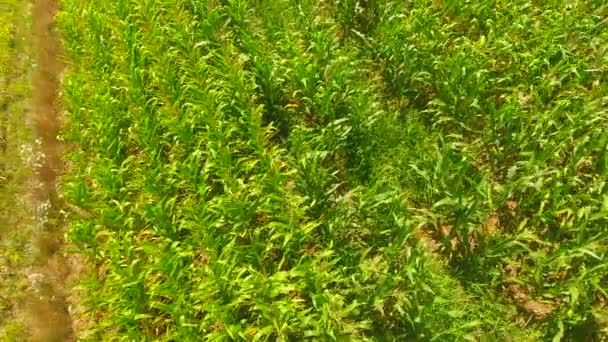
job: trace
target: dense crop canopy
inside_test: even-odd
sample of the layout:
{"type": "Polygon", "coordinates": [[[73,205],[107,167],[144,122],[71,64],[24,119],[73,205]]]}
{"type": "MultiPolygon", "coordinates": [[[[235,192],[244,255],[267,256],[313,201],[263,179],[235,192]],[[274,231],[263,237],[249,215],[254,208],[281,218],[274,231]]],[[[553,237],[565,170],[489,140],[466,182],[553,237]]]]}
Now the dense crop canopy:
{"type": "Polygon", "coordinates": [[[229,0],[103,0],[64,0],[60,20],[69,67],[63,83],[64,104],[69,122],[63,138],[72,146],[70,175],[65,178],[64,193],[74,208],[69,236],[97,269],[94,276],[82,283],[88,298],[92,334],[106,338],[177,340],[427,340],[555,338],[590,339],[607,333],[608,154],[608,91],[606,75],[608,62],[608,7],[595,0],[576,4],[487,1],[475,2],[418,2],[359,0],[283,0],[261,1],[229,0]]]}

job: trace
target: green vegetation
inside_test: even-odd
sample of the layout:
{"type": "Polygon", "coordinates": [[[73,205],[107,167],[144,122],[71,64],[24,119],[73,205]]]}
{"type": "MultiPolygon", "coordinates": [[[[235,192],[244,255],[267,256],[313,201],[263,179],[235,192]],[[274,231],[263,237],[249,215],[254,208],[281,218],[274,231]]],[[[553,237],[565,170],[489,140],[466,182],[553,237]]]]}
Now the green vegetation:
{"type": "Polygon", "coordinates": [[[608,190],[606,183],[608,172],[608,7],[601,2],[458,1],[290,0],[188,0],[158,1],[140,0],[92,1],[65,0],[59,17],[69,68],[63,82],[63,99],[69,122],[63,136],[70,147],[71,171],[65,176],[63,191],[73,207],[69,237],[97,269],[95,276],[82,281],[93,338],[168,341],[208,340],[538,340],[595,340],[608,335],[608,190]]]}
{"type": "Polygon", "coordinates": [[[0,341],[18,341],[25,333],[25,322],[23,314],[24,292],[29,286],[24,270],[34,261],[29,250],[30,234],[34,228],[28,206],[23,203],[26,196],[25,182],[31,175],[31,167],[35,163],[31,131],[23,123],[29,106],[28,99],[30,90],[28,81],[30,68],[28,37],[27,6],[12,0],[0,4],[0,341]]]}

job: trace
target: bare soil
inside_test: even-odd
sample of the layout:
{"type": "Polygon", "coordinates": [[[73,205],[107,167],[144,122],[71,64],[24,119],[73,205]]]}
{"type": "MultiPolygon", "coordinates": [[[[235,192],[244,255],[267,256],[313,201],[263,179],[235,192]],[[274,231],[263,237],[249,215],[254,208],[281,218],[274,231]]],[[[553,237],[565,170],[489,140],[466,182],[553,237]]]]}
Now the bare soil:
{"type": "Polygon", "coordinates": [[[57,0],[35,0],[32,9],[32,41],[35,54],[35,66],[33,78],[31,123],[39,146],[40,164],[36,171],[36,186],[32,194],[33,200],[42,221],[42,228],[39,235],[32,238],[36,249],[34,273],[37,277],[37,285],[32,288],[32,293],[26,307],[29,326],[31,330],[31,341],[68,341],[75,340],[69,309],[68,298],[69,292],[65,280],[70,278],[70,267],[64,253],[63,229],[66,225],[61,214],[62,203],[57,189],[58,179],[63,169],[62,146],[57,137],[61,127],[61,113],[58,98],[61,72],[63,67],[59,59],[60,46],[54,23],[54,17],[58,9],[57,0]]]}

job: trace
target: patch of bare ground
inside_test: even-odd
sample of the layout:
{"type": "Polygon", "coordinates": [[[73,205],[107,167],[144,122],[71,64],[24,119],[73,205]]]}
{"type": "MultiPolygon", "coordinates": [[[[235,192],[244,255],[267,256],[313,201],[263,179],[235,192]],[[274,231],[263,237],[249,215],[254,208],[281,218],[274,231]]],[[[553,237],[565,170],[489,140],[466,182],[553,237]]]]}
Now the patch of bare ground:
{"type": "Polygon", "coordinates": [[[32,108],[30,120],[37,142],[40,158],[35,175],[36,179],[32,181],[31,198],[40,229],[32,238],[35,254],[35,263],[28,273],[31,294],[26,305],[27,318],[31,341],[68,341],[75,340],[68,304],[69,290],[65,280],[71,279],[72,269],[64,252],[63,228],[65,224],[61,211],[62,204],[57,190],[58,178],[63,168],[61,144],[57,137],[61,127],[60,112],[58,97],[62,66],[59,60],[59,44],[54,23],[54,17],[58,7],[57,0],[35,0],[32,9],[32,43],[35,56],[35,66],[32,82],[32,108]]]}
{"type": "Polygon", "coordinates": [[[509,284],[506,289],[508,293],[515,302],[520,309],[534,318],[538,320],[542,320],[547,318],[551,314],[555,308],[553,304],[542,302],[534,299],[529,295],[527,291],[520,286],[516,284],[509,284]]]}

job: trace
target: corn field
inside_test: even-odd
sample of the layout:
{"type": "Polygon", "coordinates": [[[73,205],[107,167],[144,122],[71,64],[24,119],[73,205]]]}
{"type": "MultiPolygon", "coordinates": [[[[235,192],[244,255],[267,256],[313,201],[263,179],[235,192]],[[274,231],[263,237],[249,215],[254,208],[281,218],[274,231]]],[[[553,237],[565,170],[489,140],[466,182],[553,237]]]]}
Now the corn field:
{"type": "Polygon", "coordinates": [[[68,167],[61,189],[70,206],[68,239],[96,270],[82,278],[79,288],[88,309],[81,318],[88,323],[84,334],[91,340],[220,341],[282,341],[535,340],[602,341],[608,334],[608,6],[602,1],[399,1],[377,0],[62,0],[59,24],[67,68],[62,85],[62,101],[67,123],[61,137],[68,147],[68,167]]]}

